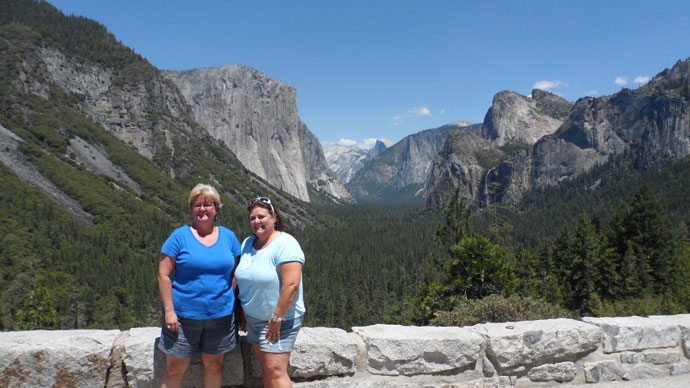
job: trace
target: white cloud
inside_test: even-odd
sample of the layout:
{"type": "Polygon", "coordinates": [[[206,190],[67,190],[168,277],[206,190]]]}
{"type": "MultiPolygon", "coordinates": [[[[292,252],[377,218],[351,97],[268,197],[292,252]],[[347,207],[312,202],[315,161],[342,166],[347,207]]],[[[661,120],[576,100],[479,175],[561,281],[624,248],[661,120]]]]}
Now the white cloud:
{"type": "Polygon", "coordinates": [[[376,138],[367,138],[362,141],[364,142],[359,145],[360,148],[366,149],[370,148],[374,146],[377,140],[376,138]]]}
{"type": "Polygon", "coordinates": [[[349,139],[345,139],[341,138],[338,142],[339,145],[348,146],[353,146],[357,145],[357,142],[353,140],[349,139]]]}
{"type": "Polygon", "coordinates": [[[635,78],[633,82],[639,84],[645,84],[649,82],[651,78],[647,76],[639,76],[635,78]]]}
{"type": "Polygon", "coordinates": [[[445,114],[445,109],[442,109],[438,112],[442,115],[445,114]]]}
{"type": "Polygon", "coordinates": [[[432,115],[430,110],[425,105],[421,105],[423,106],[416,107],[400,115],[396,115],[393,120],[393,125],[396,126],[401,124],[408,118],[412,116],[421,117],[428,116],[432,115]]]}
{"type": "Polygon", "coordinates": [[[596,90],[589,90],[585,92],[585,95],[588,96],[592,96],[592,97],[597,95],[600,93],[596,90]]]}
{"type": "Polygon", "coordinates": [[[626,77],[616,77],[615,81],[614,81],[616,85],[621,86],[623,86],[627,84],[628,82],[626,77]]]}
{"type": "Polygon", "coordinates": [[[411,113],[417,116],[431,116],[431,113],[429,109],[425,106],[419,106],[421,107],[417,107],[412,110],[411,113]]]}
{"type": "Polygon", "coordinates": [[[387,146],[385,147],[389,147],[394,144],[393,143],[392,141],[387,139],[381,138],[367,138],[357,146],[361,149],[370,149],[375,145],[378,140],[382,142],[387,146]]]}
{"type": "Polygon", "coordinates": [[[532,89],[548,90],[559,87],[559,86],[563,85],[563,82],[558,80],[551,81],[545,80],[544,80],[536,82],[533,86],[532,89]]]}

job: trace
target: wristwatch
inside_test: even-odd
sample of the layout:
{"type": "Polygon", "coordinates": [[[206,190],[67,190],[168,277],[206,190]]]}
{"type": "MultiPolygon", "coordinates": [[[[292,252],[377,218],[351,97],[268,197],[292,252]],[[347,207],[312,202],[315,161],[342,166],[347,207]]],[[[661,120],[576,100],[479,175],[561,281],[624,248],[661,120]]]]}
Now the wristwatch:
{"type": "Polygon", "coordinates": [[[270,321],[277,322],[281,322],[285,320],[285,318],[284,317],[280,317],[273,313],[269,320],[270,321]]]}

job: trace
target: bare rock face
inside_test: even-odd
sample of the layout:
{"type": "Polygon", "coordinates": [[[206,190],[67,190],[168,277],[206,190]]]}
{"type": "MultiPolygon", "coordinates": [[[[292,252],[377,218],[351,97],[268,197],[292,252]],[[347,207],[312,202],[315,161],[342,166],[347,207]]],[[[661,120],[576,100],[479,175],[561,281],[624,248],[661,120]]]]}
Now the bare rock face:
{"type": "Polygon", "coordinates": [[[489,140],[485,139],[474,133],[460,129],[449,131],[449,133],[443,148],[434,158],[428,180],[426,184],[426,203],[428,208],[440,209],[445,207],[450,199],[456,187],[460,188],[459,195],[472,201],[482,200],[486,195],[485,190],[486,168],[480,161],[493,159],[497,160],[504,154],[489,140]]]}
{"type": "Polygon", "coordinates": [[[368,150],[363,150],[356,146],[346,146],[338,144],[332,145],[323,150],[329,166],[343,184],[347,184],[354,177],[355,173],[361,169],[367,162],[383,152],[392,145],[392,142],[385,140],[377,140],[374,146],[368,150]]]}
{"type": "Polygon", "coordinates": [[[613,95],[599,98],[583,97],[573,105],[550,93],[534,90],[532,99],[510,92],[502,92],[496,95],[481,130],[482,136],[493,141],[482,149],[484,163],[474,164],[469,153],[476,152],[475,148],[463,146],[456,138],[455,144],[448,144],[443,154],[435,159],[427,190],[427,206],[437,209],[444,205],[455,187],[460,187],[461,193],[479,206],[496,201],[506,204],[517,204],[527,191],[555,185],[589,171],[595,166],[606,163],[610,158],[632,148],[638,151],[635,168],[641,171],[690,155],[690,61],[683,61],[660,73],[647,85],[634,91],[626,89],[613,95]],[[478,193],[477,184],[480,173],[485,177],[478,193]],[[489,187],[494,187],[491,197],[478,195],[490,192],[489,187]]]}
{"type": "Polygon", "coordinates": [[[175,86],[161,78],[157,71],[151,78],[135,83],[123,83],[118,81],[117,70],[97,65],[75,58],[67,56],[61,51],[51,46],[42,46],[36,50],[34,54],[27,57],[25,67],[40,67],[45,79],[29,78],[25,86],[26,91],[40,95],[43,89],[48,90],[50,82],[66,91],[83,96],[82,108],[84,113],[96,122],[109,130],[124,142],[133,146],[144,156],[151,159],[163,149],[171,145],[168,136],[173,127],[186,127],[182,119],[190,116],[184,100],[175,86]],[[152,112],[161,111],[162,106],[175,117],[152,117],[152,112]]]}
{"type": "Polygon", "coordinates": [[[509,143],[533,144],[542,137],[554,133],[573,104],[551,93],[535,89],[532,94],[532,99],[510,91],[502,91],[495,96],[491,107],[486,114],[481,130],[482,137],[493,140],[500,146],[509,143]]]}
{"type": "Polygon", "coordinates": [[[501,186],[500,200],[504,203],[517,203],[526,191],[542,187],[555,185],[562,181],[586,172],[596,165],[605,163],[610,156],[618,154],[633,146],[640,146],[642,151],[636,163],[638,169],[643,170],[663,159],[681,158],[690,154],[690,120],[688,102],[682,98],[666,94],[648,94],[637,91],[624,90],[610,97],[580,99],[573,108],[568,118],[556,133],[543,138],[528,150],[510,156],[498,167],[495,179],[501,186]]]}
{"type": "Polygon", "coordinates": [[[320,142],[317,137],[310,132],[306,125],[300,121],[299,130],[299,135],[302,154],[305,162],[305,166],[307,174],[307,184],[314,190],[335,202],[348,203],[353,203],[354,200],[343,184],[339,181],[335,175],[329,168],[320,142]]]}
{"type": "MultiPolygon", "coordinates": [[[[530,98],[514,92],[502,91],[496,95],[478,134],[468,129],[451,132],[441,152],[435,156],[425,188],[426,207],[433,209],[440,209],[446,206],[457,186],[460,190],[460,195],[480,207],[503,199],[508,189],[504,188],[500,191],[495,187],[505,180],[498,178],[500,171],[510,170],[525,151],[545,136],[552,134],[559,128],[571,107],[571,103],[551,93],[535,89],[530,98]],[[501,164],[505,160],[509,160],[507,164],[501,164]]],[[[528,187],[531,181],[517,173],[512,179],[518,182],[522,179],[528,182],[520,187],[528,187]]]]}
{"type": "Polygon", "coordinates": [[[367,152],[355,146],[348,146],[336,144],[323,149],[330,168],[336,175],[341,182],[345,184],[349,182],[357,171],[362,168],[367,158],[367,152]]]}
{"type": "Polygon", "coordinates": [[[391,200],[398,196],[422,197],[424,184],[427,180],[433,159],[437,152],[442,149],[445,140],[451,129],[459,127],[453,124],[427,130],[408,136],[385,150],[364,165],[346,185],[350,192],[358,200],[363,198],[374,200],[384,198],[391,200]],[[415,191],[409,194],[410,189],[415,191]]]}
{"type": "Polygon", "coordinates": [[[211,136],[222,141],[250,171],[302,200],[309,201],[308,183],[338,199],[350,200],[350,196],[328,168],[319,142],[298,117],[296,91],[294,87],[245,66],[233,65],[224,67],[200,69],[182,72],[166,71],[163,75],[176,85],[191,108],[194,120],[207,129],[211,136]]]}

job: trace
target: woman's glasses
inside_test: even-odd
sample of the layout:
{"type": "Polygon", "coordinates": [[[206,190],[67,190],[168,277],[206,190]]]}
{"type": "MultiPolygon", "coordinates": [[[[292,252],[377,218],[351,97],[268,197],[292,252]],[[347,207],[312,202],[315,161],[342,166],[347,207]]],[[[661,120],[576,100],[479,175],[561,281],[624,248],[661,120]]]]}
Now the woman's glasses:
{"type": "Polygon", "coordinates": [[[213,208],[215,207],[215,203],[196,203],[198,204],[193,204],[192,207],[196,209],[201,208],[207,208],[205,209],[213,208]]]}
{"type": "Polygon", "coordinates": [[[259,202],[261,202],[270,206],[271,210],[271,214],[272,213],[276,212],[269,198],[265,197],[257,197],[249,203],[248,207],[251,207],[254,203],[259,202]]]}

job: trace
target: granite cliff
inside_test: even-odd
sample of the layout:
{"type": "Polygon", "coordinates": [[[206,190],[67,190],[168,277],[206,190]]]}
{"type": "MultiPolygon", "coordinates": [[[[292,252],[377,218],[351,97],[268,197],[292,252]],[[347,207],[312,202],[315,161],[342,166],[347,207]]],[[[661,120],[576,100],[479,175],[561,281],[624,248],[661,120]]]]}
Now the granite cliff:
{"type": "Polygon", "coordinates": [[[610,96],[582,98],[572,105],[553,95],[535,89],[532,100],[507,91],[497,94],[482,126],[481,135],[492,142],[479,150],[475,146],[476,141],[458,140],[457,136],[449,138],[443,152],[435,159],[426,194],[427,206],[436,209],[442,208],[456,186],[479,207],[494,201],[506,204],[517,204],[528,191],[556,184],[589,171],[595,166],[607,163],[611,157],[633,149],[637,154],[635,169],[643,171],[651,167],[663,167],[667,162],[680,159],[690,154],[690,117],[688,112],[690,68],[689,61],[679,61],[673,68],[664,70],[648,84],[636,90],[624,89],[610,96]],[[484,163],[472,159],[471,154],[482,154],[484,163]]]}
{"type": "Polygon", "coordinates": [[[543,136],[553,133],[561,124],[572,106],[571,103],[549,92],[533,89],[531,98],[509,91],[503,91],[495,95],[491,106],[485,116],[481,129],[482,137],[493,140],[499,146],[510,143],[533,144],[543,136]]]}
{"type": "Polygon", "coordinates": [[[350,202],[352,198],[328,167],[320,143],[298,116],[296,92],[294,87],[245,66],[231,65],[218,68],[210,68],[179,72],[167,71],[163,72],[164,77],[176,85],[190,108],[194,120],[207,130],[211,136],[223,142],[249,170],[262,177],[274,185],[305,201],[310,201],[308,186],[339,201],[350,202]]]}
{"type": "Polygon", "coordinates": [[[459,187],[461,194],[479,206],[483,206],[489,199],[495,189],[489,187],[489,175],[502,160],[515,151],[527,148],[543,137],[556,131],[573,104],[551,93],[534,89],[531,97],[523,96],[515,92],[503,91],[496,94],[478,133],[466,130],[455,130],[451,131],[440,153],[434,157],[425,189],[425,196],[427,207],[435,209],[443,208],[452,194],[454,187],[459,187]]]}
{"type": "MultiPolygon", "coordinates": [[[[491,181],[500,183],[496,199],[504,203],[517,203],[526,191],[546,186],[551,186],[587,171],[596,165],[606,163],[611,157],[633,148],[637,153],[635,168],[642,171],[652,167],[663,167],[665,163],[690,155],[690,119],[687,95],[680,94],[673,88],[664,87],[670,74],[685,74],[686,81],[689,73],[687,61],[656,77],[647,87],[636,90],[625,89],[611,96],[596,98],[589,97],[578,100],[567,118],[556,132],[541,139],[531,147],[511,155],[501,162],[490,177],[491,181]]],[[[684,85],[687,92],[687,80],[684,85]]]]}
{"type": "Polygon", "coordinates": [[[304,201],[311,201],[310,190],[338,202],[352,202],[351,196],[328,168],[320,143],[298,116],[295,88],[245,66],[232,66],[183,72],[161,72],[140,58],[141,63],[129,69],[114,63],[99,63],[63,49],[49,40],[43,39],[22,49],[18,77],[11,81],[14,88],[20,92],[48,99],[58,89],[66,93],[80,96],[79,111],[106,129],[150,160],[159,160],[173,171],[171,158],[178,154],[176,148],[185,147],[190,143],[185,137],[193,136],[205,139],[211,144],[229,148],[247,169],[271,184],[304,201]]]}

